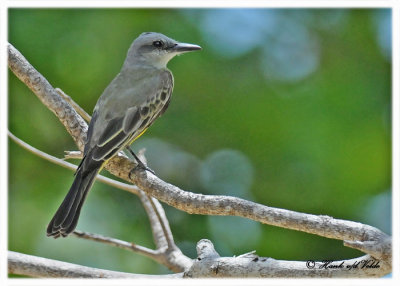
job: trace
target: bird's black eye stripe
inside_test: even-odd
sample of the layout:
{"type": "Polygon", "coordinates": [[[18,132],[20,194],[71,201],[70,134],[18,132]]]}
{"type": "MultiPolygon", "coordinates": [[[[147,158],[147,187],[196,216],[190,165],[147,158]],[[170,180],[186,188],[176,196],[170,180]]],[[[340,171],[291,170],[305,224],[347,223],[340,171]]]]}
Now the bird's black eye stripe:
{"type": "Polygon", "coordinates": [[[153,44],[153,46],[159,48],[163,46],[165,44],[161,41],[154,41],[153,44]]]}

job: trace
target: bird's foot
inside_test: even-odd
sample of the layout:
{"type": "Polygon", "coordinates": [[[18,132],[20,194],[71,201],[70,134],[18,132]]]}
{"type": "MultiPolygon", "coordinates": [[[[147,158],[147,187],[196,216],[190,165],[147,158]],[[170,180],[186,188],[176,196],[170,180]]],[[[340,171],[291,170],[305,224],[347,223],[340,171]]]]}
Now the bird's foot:
{"type": "Polygon", "coordinates": [[[155,172],[151,169],[145,165],[140,161],[139,161],[135,167],[130,171],[128,176],[129,176],[130,179],[132,179],[132,176],[135,172],[140,171],[147,171],[153,174],[154,176],[155,174],[155,172]]]}
{"type": "Polygon", "coordinates": [[[154,175],[155,175],[155,172],[144,164],[133,151],[130,147],[127,147],[127,149],[132,156],[133,156],[136,161],[137,164],[136,165],[130,172],[128,176],[131,180],[133,178],[131,177],[133,173],[139,170],[149,171],[150,172],[154,175]]]}
{"type": "Polygon", "coordinates": [[[154,175],[155,175],[155,173],[152,169],[148,167],[143,163],[140,160],[137,165],[133,168],[133,172],[134,171],[138,170],[136,169],[148,171],[154,175]]]}

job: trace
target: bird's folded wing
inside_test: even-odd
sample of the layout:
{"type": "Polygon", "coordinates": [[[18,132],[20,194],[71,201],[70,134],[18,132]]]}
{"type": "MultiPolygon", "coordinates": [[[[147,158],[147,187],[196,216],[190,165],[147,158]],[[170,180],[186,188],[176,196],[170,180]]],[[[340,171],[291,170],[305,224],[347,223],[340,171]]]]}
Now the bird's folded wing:
{"type": "Polygon", "coordinates": [[[92,149],[91,155],[94,160],[106,160],[113,156],[117,152],[132,140],[136,136],[138,136],[145,126],[143,118],[140,116],[140,112],[137,107],[130,107],[127,111],[124,117],[113,118],[113,119],[104,122],[105,126],[95,145],[92,149]]]}
{"type": "Polygon", "coordinates": [[[128,88],[121,92],[121,86],[126,85],[126,80],[122,80],[123,76],[118,76],[106,90],[97,103],[88,132],[88,141],[85,147],[85,156],[88,155],[97,161],[103,160],[107,160],[144,132],[165,110],[168,106],[172,91],[173,85],[173,81],[172,74],[168,71],[164,71],[152,77],[151,82],[149,80],[137,83],[134,87],[128,88]]]}

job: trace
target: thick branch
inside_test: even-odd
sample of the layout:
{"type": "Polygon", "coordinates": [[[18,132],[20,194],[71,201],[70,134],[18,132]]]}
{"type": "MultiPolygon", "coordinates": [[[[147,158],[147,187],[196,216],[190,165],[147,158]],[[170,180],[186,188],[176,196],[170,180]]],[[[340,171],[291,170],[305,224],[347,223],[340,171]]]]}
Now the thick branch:
{"type": "Polygon", "coordinates": [[[20,80],[26,84],[31,89],[33,93],[37,95],[44,105],[55,114],[66,128],[80,149],[82,150],[86,139],[87,125],[80,115],[78,115],[74,108],[59,95],[45,77],[44,77],[25,59],[21,53],[10,44],[8,44],[8,63],[9,67],[20,80]]]}
{"type": "Polygon", "coordinates": [[[134,181],[138,187],[150,195],[178,209],[194,214],[213,215],[238,216],[258,221],[262,223],[276,226],[310,233],[333,239],[348,240],[373,241],[380,240],[387,237],[384,233],[373,227],[359,223],[350,221],[337,219],[327,216],[321,216],[301,213],[278,208],[270,207],[235,197],[227,196],[203,195],[184,191],[173,185],[166,183],[149,172],[137,172],[134,181]]]}
{"type": "Polygon", "coordinates": [[[121,272],[105,270],[83,266],[40,257],[33,256],[15,252],[9,250],[8,255],[8,272],[11,274],[15,274],[24,275],[32,277],[41,277],[64,278],[181,278],[183,273],[164,275],[149,275],[125,273],[121,272]]]}
{"type": "Polygon", "coordinates": [[[293,261],[277,260],[267,257],[260,257],[252,253],[247,254],[236,257],[220,257],[215,250],[211,241],[202,239],[197,246],[198,258],[193,264],[191,268],[185,273],[185,277],[197,278],[210,277],[232,277],[230,278],[249,277],[256,278],[263,277],[278,278],[276,277],[289,278],[309,277],[326,278],[350,278],[373,277],[380,277],[391,272],[391,264],[381,260],[377,260],[369,255],[367,255],[353,259],[337,261],[293,261]]]}

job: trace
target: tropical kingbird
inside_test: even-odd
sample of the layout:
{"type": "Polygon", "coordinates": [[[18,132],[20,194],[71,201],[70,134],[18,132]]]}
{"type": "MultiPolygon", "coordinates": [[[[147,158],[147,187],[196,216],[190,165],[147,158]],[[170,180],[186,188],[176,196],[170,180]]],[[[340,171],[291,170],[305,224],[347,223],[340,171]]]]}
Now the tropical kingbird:
{"type": "MultiPolygon", "coordinates": [[[[168,106],[171,98],[174,82],[172,73],[165,65],[176,55],[191,51],[201,50],[200,46],[178,42],[159,33],[145,32],[133,41],[128,51],[127,56],[120,72],[107,87],[97,102],[88,128],[87,139],[84,149],[83,158],[77,169],[72,186],[48,226],[46,235],[56,237],[65,237],[75,229],[83,203],[97,175],[106,163],[110,159],[144,133],[153,122],[164,113],[168,106]]],[[[132,151],[139,166],[143,168],[148,168],[136,157],[132,151]]]]}

